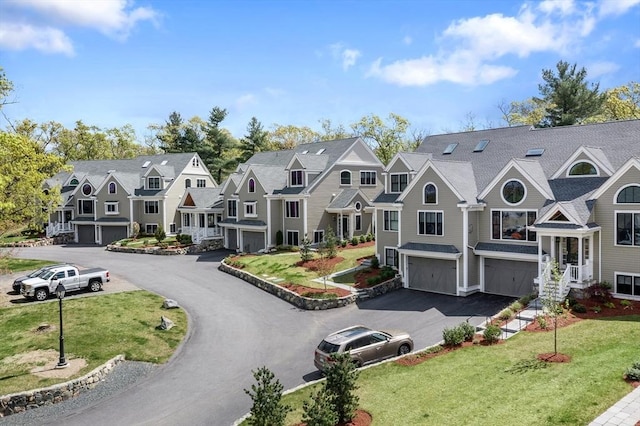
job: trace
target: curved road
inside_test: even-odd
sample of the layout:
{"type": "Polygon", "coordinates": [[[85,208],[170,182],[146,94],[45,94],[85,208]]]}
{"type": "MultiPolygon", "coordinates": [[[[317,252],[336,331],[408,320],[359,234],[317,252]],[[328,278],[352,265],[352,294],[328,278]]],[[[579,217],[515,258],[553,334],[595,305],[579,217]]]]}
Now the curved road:
{"type": "Polygon", "coordinates": [[[102,267],[138,286],[176,300],[189,314],[190,327],[187,339],[171,360],[146,378],[120,393],[97,404],[69,412],[59,418],[47,418],[47,423],[71,425],[229,425],[249,411],[252,402],[243,390],[254,383],[251,371],[264,365],[274,373],[286,389],[320,378],[313,365],[314,346],[328,333],[356,323],[362,323],[373,327],[405,329],[411,333],[417,349],[434,344],[441,340],[443,327],[454,326],[472,316],[470,322],[478,324],[507,305],[512,299],[486,295],[473,295],[465,299],[407,290],[400,290],[384,296],[339,309],[314,312],[301,310],[245,282],[218,271],[219,261],[228,253],[218,252],[181,256],[157,256],[108,252],[99,247],[83,247],[70,245],[20,249],[16,255],[25,258],[35,258],[74,263],[86,267],[102,267]]]}

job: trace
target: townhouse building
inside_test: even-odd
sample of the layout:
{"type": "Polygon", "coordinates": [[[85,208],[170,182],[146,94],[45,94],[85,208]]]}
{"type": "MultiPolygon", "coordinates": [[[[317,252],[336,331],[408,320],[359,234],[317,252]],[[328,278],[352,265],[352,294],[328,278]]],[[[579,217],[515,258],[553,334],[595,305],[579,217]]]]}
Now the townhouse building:
{"type": "Polygon", "coordinates": [[[524,126],[428,136],[414,153],[398,153],[384,169],[384,190],[375,198],[376,250],[380,263],[396,267],[402,275],[404,287],[460,296],[481,292],[512,296],[531,294],[550,275],[552,266],[557,265],[562,275],[559,292],[565,295],[571,288],[582,289],[595,282],[609,282],[618,297],[640,298],[640,120],[548,128],[535,128],[524,126]]]}

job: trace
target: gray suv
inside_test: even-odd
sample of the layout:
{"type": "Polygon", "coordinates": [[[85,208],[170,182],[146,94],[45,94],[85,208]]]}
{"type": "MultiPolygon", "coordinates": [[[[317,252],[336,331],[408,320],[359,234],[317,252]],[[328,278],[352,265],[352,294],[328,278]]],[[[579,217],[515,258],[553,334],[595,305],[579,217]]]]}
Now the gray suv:
{"type": "Polygon", "coordinates": [[[356,325],[330,334],[319,344],[315,351],[314,365],[321,371],[325,370],[332,361],[331,354],[349,352],[354,364],[358,367],[385,359],[410,353],[413,349],[413,341],[408,333],[400,331],[377,331],[361,325],[356,325]]]}

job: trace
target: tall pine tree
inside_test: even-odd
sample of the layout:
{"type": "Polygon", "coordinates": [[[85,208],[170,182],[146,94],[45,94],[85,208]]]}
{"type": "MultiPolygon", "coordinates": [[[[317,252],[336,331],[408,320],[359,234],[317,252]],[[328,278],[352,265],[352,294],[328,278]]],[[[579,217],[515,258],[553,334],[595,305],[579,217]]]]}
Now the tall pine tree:
{"type": "Polygon", "coordinates": [[[263,129],[262,124],[258,121],[256,117],[252,117],[247,127],[248,134],[243,138],[241,140],[240,147],[242,151],[242,162],[246,161],[257,152],[260,152],[266,150],[268,143],[268,132],[263,129]]]}

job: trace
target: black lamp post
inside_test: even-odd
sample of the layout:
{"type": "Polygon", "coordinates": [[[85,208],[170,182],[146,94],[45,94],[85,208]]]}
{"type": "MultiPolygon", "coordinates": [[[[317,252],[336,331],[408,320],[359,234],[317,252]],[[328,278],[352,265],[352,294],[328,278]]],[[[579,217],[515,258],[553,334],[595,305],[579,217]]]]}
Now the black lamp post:
{"type": "Polygon", "coordinates": [[[57,363],[56,368],[65,368],[69,366],[65,358],[64,347],[63,321],[62,306],[62,301],[65,295],[65,288],[63,284],[59,283],[56,289],[56,294],[58,298],[59,302],[60,329],[59,345],[60,349],[60,355],[58,365],[57,363]]]}

